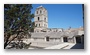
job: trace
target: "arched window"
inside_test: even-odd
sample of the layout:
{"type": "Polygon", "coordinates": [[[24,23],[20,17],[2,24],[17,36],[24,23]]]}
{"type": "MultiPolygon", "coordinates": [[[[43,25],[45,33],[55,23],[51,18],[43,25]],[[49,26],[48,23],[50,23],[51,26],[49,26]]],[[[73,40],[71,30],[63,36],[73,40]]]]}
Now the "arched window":
{"type": "Polygon", "coordinates": [[[38,10],[36,13],[38,14],[38,10]]]}
{"type": "Polygon", "coordinates": [[[40,23],[39,26],[40,28],[40,23]]]}
{"type": "Polygon", "coordinates": [[[44,21],[46,21],[46,18],[44,18],[44,21]]]}
{"type": "Polygon", "coordinates": [[[38,16],[38,22],[40,18],[38,16]]]}
{"type": "Polygon", "coordinates": [[[41,9],[40,11],[40,15],[42,13],[41,9]]]}

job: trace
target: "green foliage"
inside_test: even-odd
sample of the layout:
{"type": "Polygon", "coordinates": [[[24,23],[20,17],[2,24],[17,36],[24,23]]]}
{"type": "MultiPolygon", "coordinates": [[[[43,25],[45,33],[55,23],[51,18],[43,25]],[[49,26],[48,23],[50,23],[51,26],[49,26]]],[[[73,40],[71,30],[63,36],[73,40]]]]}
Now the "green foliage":
{"type": "Polygon", "coordinates": [[[30,29],[32,26],[32,21],[31,21],[34,16],[35,15],[31,14],[32,5],[26,4],[5,4],[4,7],[4,31],[6,32],[11,31],[9,32],[13,31],[20,30],[20,29],[28,31],[26,30],[30,30],[30,29]]]}
{"type": "MultiPolygon", "coordinates": [[[[33,31],[34,27],[34,22],[32,22],[32,18],[34,17],[34,14],[31,14],[31,9],[33,8],[31,4],[4,4],[4,33],[9,34],[9,37],[11,35],[18,34],[22,32],[24,33],[28,33],[28,31],[33,31]]],[[[4,37],[6,36],[5,34],[4,37]]],[[[6,37],[6,39],[7,39],[7,38],[6,37]]],[[[5,40],[4,39],[4,41],[5,41],[5,40]]]]}

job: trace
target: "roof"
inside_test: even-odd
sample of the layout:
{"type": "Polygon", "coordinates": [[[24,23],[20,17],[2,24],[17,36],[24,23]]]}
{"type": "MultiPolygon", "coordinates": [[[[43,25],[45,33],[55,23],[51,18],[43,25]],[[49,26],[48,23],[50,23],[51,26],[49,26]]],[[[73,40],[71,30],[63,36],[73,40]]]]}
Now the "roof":
{"type": "Polygon", "coordinates": [[[45,35],[46,37],[46,33],[31,33],[31,38],[44,38],[45,35]]]}
{"type": "Polygon", "coordinates": [[[74,31],[76,32],[49,32],[37,33],[31,33],[31,38],[44,38],[48,36],[50,37],[48,38],[58,38],[67,36],[67,37],[71,38],[76,35],[78,35],[78,31],[74,31]]]}
{"type": "Polygon", "coordinates": [[[44,8],[46,11],[46,8],[41,5],[42,6],[37,7],[37,9],[44,8]]]}

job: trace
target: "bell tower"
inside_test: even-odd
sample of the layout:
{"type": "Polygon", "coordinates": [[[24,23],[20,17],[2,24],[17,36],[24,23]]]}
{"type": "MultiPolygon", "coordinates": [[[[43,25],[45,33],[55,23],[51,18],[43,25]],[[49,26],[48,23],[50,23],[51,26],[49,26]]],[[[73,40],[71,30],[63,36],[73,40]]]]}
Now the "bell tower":
{"type": "Polygon", "coordinates": [[[48,28],[48,21],[47,10],[42,6],[40,6],[36,8],[34,20],[35,24],[35,27],[34,32],[41,32],[41,30],[48,28]]]}

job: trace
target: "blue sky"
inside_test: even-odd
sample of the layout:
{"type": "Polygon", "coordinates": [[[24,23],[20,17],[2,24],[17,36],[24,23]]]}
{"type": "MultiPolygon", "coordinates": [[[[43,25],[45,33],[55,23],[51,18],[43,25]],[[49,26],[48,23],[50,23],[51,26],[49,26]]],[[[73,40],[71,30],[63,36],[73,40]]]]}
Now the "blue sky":
{"type": "Polygon", "coordinates": [[[82,5],[80,4],[33,4],[32,7],[33,5],[32,13],[35,13],[36,8],[42,5],[42,6],[46,8],[48,12],[48,28],[64,28],[65,29],[70,27],[75,28],[80,28],[78,27],[83,26],[83,22],[82,15],[83,17],[82,9],[82,5]]]}

